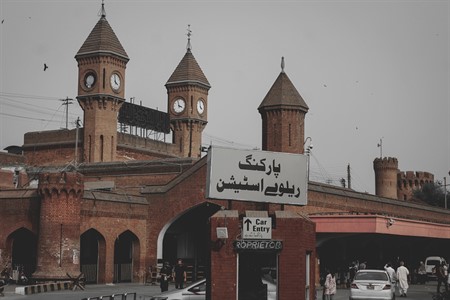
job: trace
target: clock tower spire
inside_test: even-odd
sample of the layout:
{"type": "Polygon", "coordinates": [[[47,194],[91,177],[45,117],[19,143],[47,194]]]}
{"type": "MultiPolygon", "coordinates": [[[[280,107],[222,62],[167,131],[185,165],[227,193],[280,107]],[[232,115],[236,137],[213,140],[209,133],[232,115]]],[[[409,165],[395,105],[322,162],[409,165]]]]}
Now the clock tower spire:
{"type": "Polygon", "coordinates": [[[177,147],[179,157],[201,157],[201,151],[202,133],[207,123],[208,92],[211,87],[206,77],[198,64],[191,51],[191,45],[190,40],[192,33],[189,25],[187,34],[188,38],[187,51],[175,70],[170,77],[165,86],[168,94],[168,111],[170,116],[173,142],[177,147]]]}
{"type": "Polygon", "coordinates": [[[106,19],[106,13],[102,2],[101,17],[75,56],[78,63],[78,94],[77,99],[84,112],[83,147],[83,162],[107,162],[116,160],[117,136],[117,118],[120,107],[124,101],[125,83],[125,73],[126,65],[129,60],[128,56],[114,32],[106,19]]]}

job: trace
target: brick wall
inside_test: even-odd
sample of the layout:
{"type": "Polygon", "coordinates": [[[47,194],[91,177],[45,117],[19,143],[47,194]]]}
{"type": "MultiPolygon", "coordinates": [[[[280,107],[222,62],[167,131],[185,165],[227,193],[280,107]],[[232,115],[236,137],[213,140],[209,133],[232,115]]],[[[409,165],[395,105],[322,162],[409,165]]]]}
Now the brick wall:
{"type": "Polygon", "coordinates": [[[3,165],[15,165],[19,164],[21,165],[25,163],[25,159],[24,156],[20,155],[3,152],[0,151],[0,163],[3,165]]]}

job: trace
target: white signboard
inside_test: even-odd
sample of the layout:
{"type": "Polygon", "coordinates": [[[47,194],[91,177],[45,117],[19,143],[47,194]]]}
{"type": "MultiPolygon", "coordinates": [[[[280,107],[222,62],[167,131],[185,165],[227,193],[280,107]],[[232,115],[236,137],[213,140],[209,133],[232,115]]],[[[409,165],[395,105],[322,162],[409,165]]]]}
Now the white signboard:
{"type": "Polygon", "coordinates": [[[272,222],[271,218],[244,217],[242,227],[242,239],[272,239],[272,222]]]}
{"type": "Polygon", "coordinates": [[[306,155],[276,152],[249,150],[240,150],[216,147],[210,147],[208,154],[208,164],[207,185],[206,198],[250,201],[283,204],[307,205],[307,159],[306,155]]]}

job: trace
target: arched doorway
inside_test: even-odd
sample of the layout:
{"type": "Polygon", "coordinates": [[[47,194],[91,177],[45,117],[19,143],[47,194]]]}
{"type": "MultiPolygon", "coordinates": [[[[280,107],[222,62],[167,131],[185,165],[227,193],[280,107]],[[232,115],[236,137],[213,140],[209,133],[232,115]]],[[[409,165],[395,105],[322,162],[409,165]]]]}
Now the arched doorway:
{"type": "Polygon", "coordinates": [[[8,238],[7,243],[11,245],[11,268],[12,272],[13,280],[17,280],[20,273],[23,272],[27,278],[30,278],[32,273],[34,273],[36,269],[37,247],[37,237],[31,231],[23,227],[13,232],[8,238]]]}
{"type": "Polygon", "coordinates": [[[221,208],[220,206],[212,203],[206,202],[194,207],[175,217],[172,221],[168,223],[160,233],[158,240],[158,262],[161,263],[167,261],[173,265],[176,263],[177,259],[181,258],[187,267],[187,281],[194,281],[204,277],[206,271],[205,267],[208,262],[210,236],[209,238],[209,227],[208,225],[209,218],[221,208]]]}
{"type": "Polygon", "coordinates": [[[87,283],[105,283],[105,239],[96,229],[90,229],[82,234],[80,238],[80,270],[84,275],[87,283]]]}
{"type": "Polygon", "coordinates": [[[128,230],[119,235],[115,241],[114,248],[114,277],[113,281],[117,283],[120,282],[133,282],[133,274],[134,270],[138,270],[139,266],[139,256],[140,248],[139,241],[136,235],[131,232],[128,230]]]}

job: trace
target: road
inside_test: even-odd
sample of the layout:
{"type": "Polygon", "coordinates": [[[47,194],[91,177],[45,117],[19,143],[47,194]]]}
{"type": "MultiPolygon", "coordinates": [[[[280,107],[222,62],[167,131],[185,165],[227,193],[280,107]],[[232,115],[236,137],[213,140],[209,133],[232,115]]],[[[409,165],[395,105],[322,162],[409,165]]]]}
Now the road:
{"type": "MultiPolygon", "coordinates": [[[[10,285],[6,287],[3,299],[8,300],[80,300],[84,298],[106,295],[129,293],[136,293],[136,300],[147,300],[152,295],[158,294],[160,290],[158,285],[130,284],[116,284],[114,285],[87,285],[85,291],[77,290],[73,291],[69,290],[43,293],[24,296],[22,295],[15,294],[15,285],[10,285]]],[[[420,300],[431,300],[432,296],[436,289],[436,282],[430,282],[424,285],[411,285],[408,291],[408,298],[400,298],[397,291],[397,299],[420,300]]],[[[338,289],[336,294],[333,300],[348,300],[349,294],[349,289],[338,289]]],[[[127,298],[127,300],[135,299],[130,295],[127,298]]],[[[318,290],[318,295],[321,295],[321,290],[318,290]]],[[[175,288],[171,284],[170,289],[175,288]]],[[[117,297],[114,299],[121,299],[121,297],[117,297]]],[[[317,300],[321,300],[320,296],[317,300]]],[[[110,299],[105,297],[104,299],[110,299]]]]}

